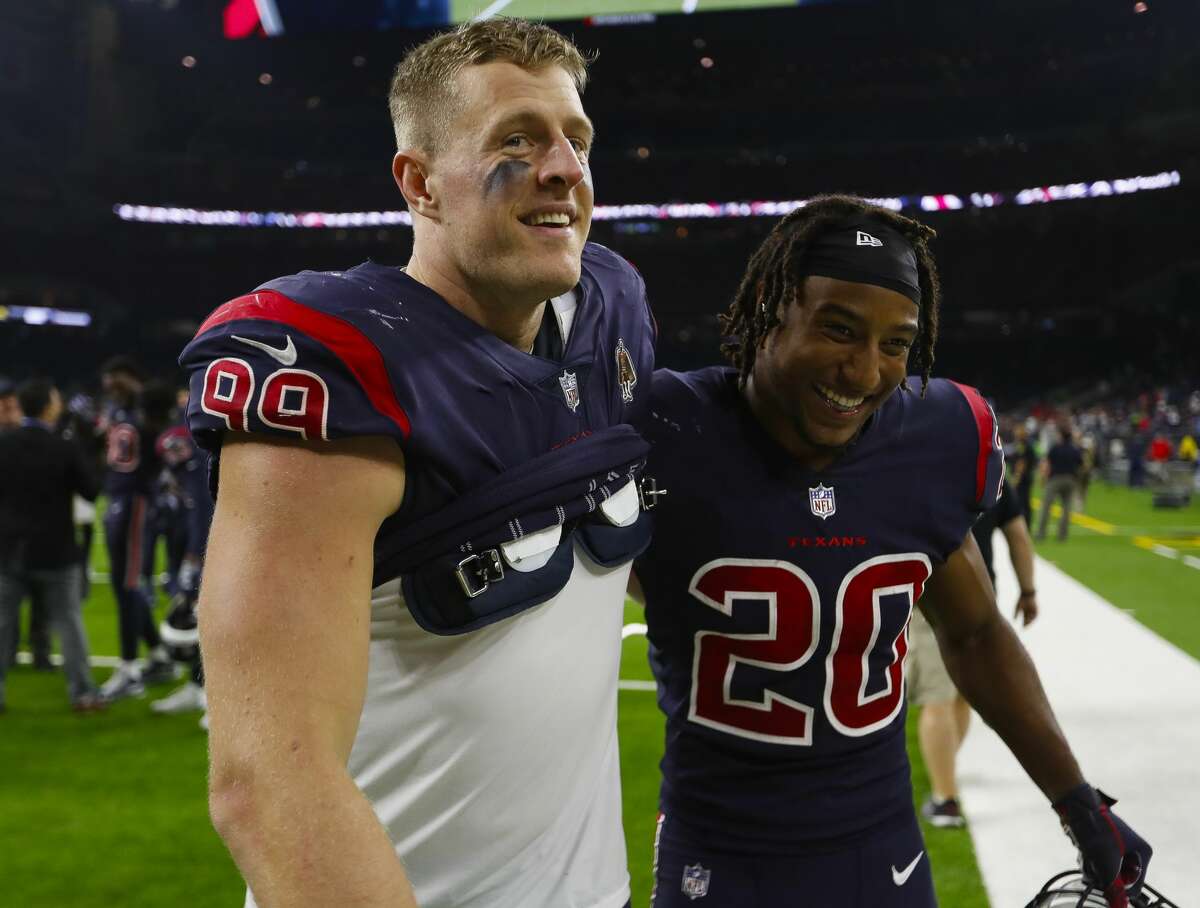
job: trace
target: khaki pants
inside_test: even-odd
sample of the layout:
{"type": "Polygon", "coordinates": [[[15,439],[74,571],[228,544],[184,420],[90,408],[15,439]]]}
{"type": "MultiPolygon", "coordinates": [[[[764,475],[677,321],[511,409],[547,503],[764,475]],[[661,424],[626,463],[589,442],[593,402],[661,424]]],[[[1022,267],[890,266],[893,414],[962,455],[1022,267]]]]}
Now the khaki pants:
{"type": "Polygon", "coordinates": [[[1037,539],[1041,540],[1046,538],[1047,525],[1054,499],[1060,499],[1062,509],[1058,527],[1057,537],[1061,542],[1067,539],[1071,511],[1078,489],[1078,480],[1072,475],[1050,476],[1045,485],[1037,534],[1037,539]]]}
{"type": "Polygon", "coordinates": [[[908,701],[912,704],[922,706],[953,701],[957,695],[957,690],[946,669],[932,628],[921,612],[915,609],[910,623],[908,638],[909,646],[906,658],[905,670],[908,701]]]}

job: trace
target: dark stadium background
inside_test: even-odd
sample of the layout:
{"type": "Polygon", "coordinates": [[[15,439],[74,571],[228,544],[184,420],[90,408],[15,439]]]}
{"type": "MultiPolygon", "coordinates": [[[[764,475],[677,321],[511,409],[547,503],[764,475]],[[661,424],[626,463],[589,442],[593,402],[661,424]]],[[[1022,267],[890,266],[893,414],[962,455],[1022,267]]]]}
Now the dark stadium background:
{"type": "MultiPolygon", "coordinates": [[[[908,201],[906,212],[934,226],[945,297],[935,373],[976,385],[995,401],[1005,423],[1051,401],[1111,405],[1114,426],[1163,419],[1200,387],[1200,203],[1200,4],[1157,0],[932,0],[840,0],[796,7],[710,12],[632,16],[629,25],[567,19],[553,23],[599,55],[584,102],[600,136],[592,161],[598,205],[798,200],[832,190],[908,201]],[[1060,194],[1047,189],[1161,174],[1171,188],[1023,205],[1016,200],[1060,194]],[[972,193],[997,193],[993,207],[976,207],[972,193]]],[[[209,310],[267,280],[302,269],[342,269],[367,259],[403,265],[412,236],[404,226],[301,229],[144,223],[118,217],[121,204],[257,212],[386,212],[404,207],[389,170],[393,139],[386,106],[387,81],[398,57],[428,32],[327,29],[229,41],[221,33],[226,0],[6,0],[0,4],[0,376],[52,376],[65,390],[97,391],[99,364],[116,353],[133,354],[162,377],[181,380],[174,359],[209,310]]],[[[9,676],[10,708],[0,731],[0,906],[238,905],[243,884],[206,818],[204,739],[192,716],[151,718],[145,701],[125,701],[85,725],[63,709],[61,680],[19,665],[9,676]]],[[[1085,523],[1068,546],[1038,551],[1196,659],[1200,657],[1196,575],[1187,558],[1200,563],[1200,501],[1172,512],[1151,509],[1151,490],[1096,483],[1085,523]]],[[[683,369],[718,360],[718,322],[751,253],[775,218],[645,218],[595,221],[591,237],[620,251],[644,273],[661,331],[659,363],[683,369]]],[[[645,905],[662,724],[651,695],[643,638],[634,636],[624,651],[620,705],[625,818],[636,905],[645,905]]],[[[981,908],[987,904],[967,832],[956,831],[928,844],[942,905],[981,908]]],[[[113,662],[116,620],[102,546],[96,545],[92,595],[84,610],[93,654],[113,662]]],[[[511,8],[582,8],[587,0],[515,0],[511,8]]],[[[595,9],[646,9],[659,0],[592,0],[595,9]]],[[[1160,866],[1187,853],[1188,843],[1163,845],[1160,866]]],[[[915,795],[929,794],[924,769],[914,762],[915,795]]]]}
{"type": "MultiPolygon", "coordinates": [[[[1050,2],[1022,7],[1007,3],[835,3],[809,7],[660,16],[651,23],[596,28],[576,19],[555,23],[599,55],[585,102],[601,137],[593,158],[597,204],[799,199],[828,190],[876,196],[997,191],[1179,171],[1177,188],[1110,198],[917,214],[935,227],[946,296],[938,371],[978,385],[1006,407],[1053,389],[1139,373],[1137,380],[1177,380],[1196,368],[1200,258],[1192,228],[1200,190],[1200,11],[1195,4],[1154,3],[1142,14],[1127,0],[1050,2]]],[[[0,46],[0,201],[0,305],[42,305],[91,313],[90,328],[68,328],[0,321],[0,373],[52,371],[61,382],[89,382],[104,356],[131,349],[163,371],[207,311],[260,282],[302,268],[341,268],[366,259],[404,263],[412,236],[406,227],[329,229],[236,228],[127,223],[113,215],[115,203],[268,211],[355,211],[403,208],[388,171],[392,140],[385,102],[390,68],[422,32],[338,32],[230,42],[221,36],[221,1],[105,0],[85,4],[47,1],[4,5],[0,46]]],[[[718,339],[714,315],[726,305],[748,255],[774,218],[597,222],[592,237],[622,252],[645,274],[662,330],[661,362],[681,367],[713,361],[718,339]]]]}

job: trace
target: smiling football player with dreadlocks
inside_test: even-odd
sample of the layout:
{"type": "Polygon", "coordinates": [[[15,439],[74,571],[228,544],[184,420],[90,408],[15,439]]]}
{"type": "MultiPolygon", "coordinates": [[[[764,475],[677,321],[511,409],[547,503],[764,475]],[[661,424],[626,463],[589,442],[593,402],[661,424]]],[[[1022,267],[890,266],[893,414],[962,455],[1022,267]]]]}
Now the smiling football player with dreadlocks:
{"type": "Polygon", "coordinates": [[[1151,850],[1084,780],[1024,649],[1002,615],[970,528],[997,497],[1004,472],[994,415],[975,389],[931,376],[938,325],[939,281],[928,245],[935,233],[918,222],[852,197],[827,195],[782,219],[755,254],[724,322],[731,367],[655,373],[645,434],[654,444],[647,471],[669,495],[656,510],[655,540],[635,566],[644,593],[651,654],[667,725],[655,872],[654,908],[677,908],[703,896],[709,908],[810,905],[826,908],[929,908],[937,903],[914,809],[905,743],[904,663],[909,618],[918,604],[934,626],[943,658],[961,692],[1001,737],[1054,806],[1112,907],[1126,905],[1126,887],[1140,883],[1151,850]]]}

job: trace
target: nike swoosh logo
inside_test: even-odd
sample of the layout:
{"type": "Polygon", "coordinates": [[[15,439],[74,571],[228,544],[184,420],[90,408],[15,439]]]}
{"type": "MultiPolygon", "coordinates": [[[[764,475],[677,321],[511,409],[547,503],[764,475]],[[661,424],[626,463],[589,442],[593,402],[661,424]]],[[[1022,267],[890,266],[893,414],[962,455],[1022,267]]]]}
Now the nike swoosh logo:
{"type": "Polygon", "coordinates": [[[231,334],[232,339],[261,350],[283,365],[288,366],[294,365],[297,360],[298,356],[293,340],[290,335],[286,335],[286,345],[281,349],[259,341],[231,334]]]}
{"type": "Polygon", "coordinates": [[[893,882],[897,887],[905,885],[915,870],[917,865],[924,853],[922,850],[903,871],[899,871],[893,866],[891,867],[893,882]]]}

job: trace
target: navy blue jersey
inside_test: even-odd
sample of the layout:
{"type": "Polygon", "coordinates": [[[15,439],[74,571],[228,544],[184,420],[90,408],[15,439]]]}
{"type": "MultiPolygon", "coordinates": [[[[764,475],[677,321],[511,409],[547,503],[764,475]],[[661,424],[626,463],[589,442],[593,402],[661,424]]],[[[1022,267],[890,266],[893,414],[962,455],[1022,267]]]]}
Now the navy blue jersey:
{"type": "Polygon", "coordinates": [[[184,548],[184,555],[203,556],[213,513],[213,503],[208,484],[208,454],[196,446],[186,425],[175,425],[160,434],[156,442],[156,449],[162,462],[181,498],[186,529],[184,548]]]}
{"type": "Polygon", "coordinates": [[[904,729],[903,665],[909,616],[931,572],[962,544],[973,522],[998,495],[1004,466],[993,415],[976,391],[945,380],[931,381],[926,394],[895,392],[871,419],[855,443],[830,467],[814,472],[799,465],[753,418],[731,369],[712,368],[684,374],[663,370],[655,374],[650,416],[641,429],[653,446],[647,471],[668,494],[655,510],[655,539],[635,564],[646,596],[651,658],[667,723],[662,810],[705,832],[720,848],[777,853],[849,842],[912,808],[904,729]]]}
{"type": "Polygon", "coordinates": [[[104,493],[111,498],[136,494],[145,495],[153,494],[156,480],[161,468],[155,448],[155,434],[145,427],[141,414],[134,408],[114,406],[103,417],[106,446],[106,469],[104,485],[104,493]]]}
{"type": "MultiPolygon", "coordinates": [[[[376,584],[399,575],[393,541],[410,527],[525,464],[607,429],[630,422],[645,404],[653,369],[653,327],[641,278],[627,262],[600,245],[585,246],[574,321],[560,361],[521,352],[471,320],[400,269],[369,262],[344,272],[305,272],[275,280],[216,309],[184,351],[180,363],[191,372],[190,429],[199,444],[213,452],[213,474],[218,472],[221,435],[231,431],[326,439],[373,435],[391,437],[404,451],[407,477],[402,507],[382,526],[376,541],[376,584]]],[[[515,525],[514,539],[532,529],[515,525]]]]}

